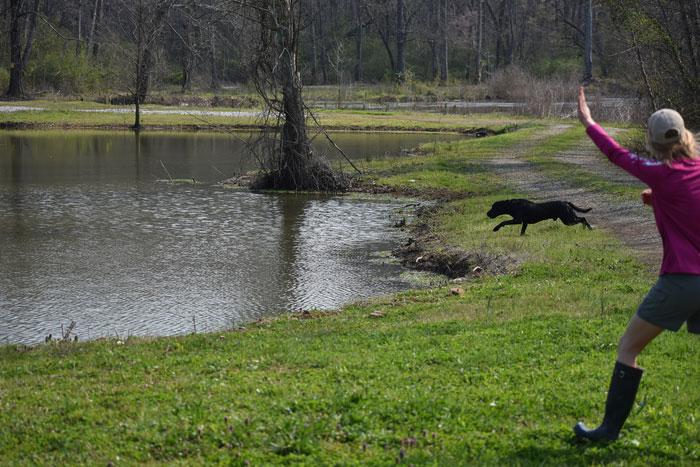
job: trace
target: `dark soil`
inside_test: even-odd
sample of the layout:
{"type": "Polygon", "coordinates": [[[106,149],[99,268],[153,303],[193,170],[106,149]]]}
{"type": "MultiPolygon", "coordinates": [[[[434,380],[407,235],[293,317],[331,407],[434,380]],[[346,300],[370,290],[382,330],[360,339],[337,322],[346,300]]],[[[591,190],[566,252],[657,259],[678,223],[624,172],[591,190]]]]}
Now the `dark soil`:
{"type": "Polygon", "coordinates": [[[505,255],[497,255],[482,251],[467,251],[445,245],[433,232],[431,226],[431,219],[443,208],[444,200],[432,206],[419,206],[415,214],[415,222],[409,227],[410,237],[405,243],[391,252],[401,261],[403,266],[413,269],[432,272],[442,274],[452,279],[459,278],[470,278],[479,277],[485,274],[505,274],[513,272],[517,269],[518,261],[513,257],[505,255]]]}

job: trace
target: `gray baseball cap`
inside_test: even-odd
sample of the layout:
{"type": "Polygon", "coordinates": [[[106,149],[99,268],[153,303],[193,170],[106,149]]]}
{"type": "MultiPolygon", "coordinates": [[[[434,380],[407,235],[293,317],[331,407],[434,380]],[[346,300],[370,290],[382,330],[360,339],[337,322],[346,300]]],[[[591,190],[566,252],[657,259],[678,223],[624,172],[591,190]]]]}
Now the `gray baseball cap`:
{"type": "Polygon", "coordinates": [[[663,144],[669,144],[679,141],[685,130],[684,120],[680,114],[674,110],[670,109],[660,109],[652,114],[648,119],[647,126],[652,143],[663,144]]]}

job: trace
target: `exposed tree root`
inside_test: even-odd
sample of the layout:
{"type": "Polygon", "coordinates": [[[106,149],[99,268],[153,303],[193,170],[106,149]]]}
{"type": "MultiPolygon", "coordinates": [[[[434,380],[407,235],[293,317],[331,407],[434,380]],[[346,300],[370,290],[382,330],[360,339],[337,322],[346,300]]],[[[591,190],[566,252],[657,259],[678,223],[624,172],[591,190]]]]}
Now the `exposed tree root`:
{"type": "Polygon", "coordinates": [[[251,189],[290,190],[300,191],[346,192],[350,187],[352,179],[349,175],[334,170],[326,163],[318,159],[312,159],[301,167],[296,167],[292,170],[286,167],[270,170],[262,170],[251,183],[251,189]]]}
{"type": "Polygon", "coordinates": [[[411,236],[405,244],[395,249],[392,253],[399,258],[404,266],[409,268],[433,272],[445,275],[450,278],[471,277],[476,277],[486,274],[494,275],[511,273],[517,269],[518,261],[514,256],[494,254],[484,251],[467,251],[446,245],[443,241],[435,235],[431,227],[432,223],[430,219],[439,211],[444,204],[440,203],[432,207],[419,209],[416,213],[416,221],[410,228],[411,236]]]}

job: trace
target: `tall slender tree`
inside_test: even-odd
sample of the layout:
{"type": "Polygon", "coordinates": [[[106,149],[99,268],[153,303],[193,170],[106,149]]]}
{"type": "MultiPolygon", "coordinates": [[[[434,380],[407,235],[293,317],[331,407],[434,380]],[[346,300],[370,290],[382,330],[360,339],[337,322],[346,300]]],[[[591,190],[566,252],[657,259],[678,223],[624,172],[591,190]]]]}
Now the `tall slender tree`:
{"type": "Polygon", "coordinates": [[[448,79],[449,58],[448,49],[448,0],[439,0],[439,9],[438,13],[439,23],[439,32],[440,36],[439,40],[440,74],[440,79],[444,84],[448,79]]]}
{"type": "Polygon", "coordinates": [[[482,78],[482,58],[483,52],[482,48],[483,44],[483,33],[484,11],[484,0],[478,0],[478,14],[477,37],[477,41],[475,56],[475,80],[477,84],[481,84],[482,78]]]}
{"type": "Polygon", "coordinates": [[[10,78],[8,88],[5,93],[5,97],[20,98],[24,96],[23,76],[31,55],[37,21],[40,10],[41,0],[9,0],[7,11],[9,15],[9,35],[10,57],[10,78]]]}
{"type": "Polygon", "coordinates": [[[583,81],[586,83],[592,81],[593,77],[593,4],[592,0],[586,0],[585,25],[584,32],[585,30],[584,43],[585,43],[584,50],[584,68],[583,81]]]}
{"type": "Polygon", "coordinates": [[[134,46],[130,54],[127,50],[133,71],[128,80],[128,85],[132,95],[135,108],[133,130],[141,130],[141,117],[140,106],[144,102],[149,91],[152,71],[155,64],[155,49],[158,45],[158,41],[165,26],[167,16],[175,4],[175,0],[135,0],[127,2],[122,0],[122,12],[123,29],[128,32],[128,37],[134,46]]]}

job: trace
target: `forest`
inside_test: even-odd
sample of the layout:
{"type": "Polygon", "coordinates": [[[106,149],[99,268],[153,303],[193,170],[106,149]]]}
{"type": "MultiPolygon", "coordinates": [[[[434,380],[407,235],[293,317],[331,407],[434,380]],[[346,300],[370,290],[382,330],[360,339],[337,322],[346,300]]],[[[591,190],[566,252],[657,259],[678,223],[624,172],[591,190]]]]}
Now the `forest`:
{"type": "MultiPolygon", "coordinates": [[[[700,0],[288,0],[300,30],[296,52],[297,68],[304,86],[329,85],[346,87],[358,84],[413,85],[428,99],[441,87],[457,83],[462,84],[455,98],[470,98],[469,85],[502,82],[476,96],[518,100],[532,83],[573,82],[590,81],[598,84],[608,95],[641,97],[651,108],[674,106],[695,123],[700,118],[698,102],[700,91],[700,0]]],[[[285,1],[274,0],[2,0],[3,31],[0,41],[0,86],[8,99],[46,94],[72,97],[138,94],[145,102],[153,92],[182,93],[204,92],[225,93],[254,88],[255,63],[259,59],[264,28],[258,13],[285,1]]]]}

